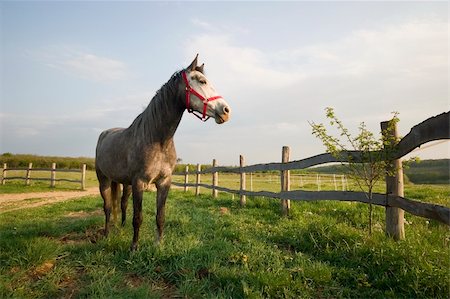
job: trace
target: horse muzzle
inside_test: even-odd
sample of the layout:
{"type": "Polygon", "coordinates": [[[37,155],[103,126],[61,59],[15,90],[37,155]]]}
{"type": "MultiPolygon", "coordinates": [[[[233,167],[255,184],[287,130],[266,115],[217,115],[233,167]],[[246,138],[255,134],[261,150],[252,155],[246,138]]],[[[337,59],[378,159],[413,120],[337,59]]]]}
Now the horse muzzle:
{"type": "Polygon", "coordinates": [[[215,115],[215,120],[217,124],[222,124],[226,122],[230,119],[231,114],[231,110],[229,106],[228,105],[224,105],[217,109],[216,108],[215,115]]]}

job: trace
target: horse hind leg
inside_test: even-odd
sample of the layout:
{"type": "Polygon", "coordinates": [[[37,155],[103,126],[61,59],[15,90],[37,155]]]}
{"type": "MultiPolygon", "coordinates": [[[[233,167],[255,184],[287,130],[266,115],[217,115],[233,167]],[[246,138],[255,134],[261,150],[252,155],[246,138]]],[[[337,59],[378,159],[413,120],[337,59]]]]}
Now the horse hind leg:
{"type": "Polygon", "coordinates": [[[116,224],[117,222],[119,205],[120,187],[120,183],[118,183],[114,181],[112,181],[111,184],[111,197],[112,205],[113,223],[116,224]]]}
{"type": "Polygon", "coordinates": [[[121,214],[122,220],[121,222],[122,226],[125,226],[126,220],[126,215],[128,203],[128,199],[132,191],[132,189],[131,185],[128,185],[124,184],[123,187],[123,191],[121,199],[121,208],[122,216],[121,214]]]}
{"type": "Polygon", "coordinates": [[[104,202],[103,208],[105,216],[105,224],[104,235],[107,237],[109,233],[109,227],[111,212],[112,207],[111,190],[111,180],[103,176],[97,172],[97,174],[99,182],[99,190],[104,202]]]}

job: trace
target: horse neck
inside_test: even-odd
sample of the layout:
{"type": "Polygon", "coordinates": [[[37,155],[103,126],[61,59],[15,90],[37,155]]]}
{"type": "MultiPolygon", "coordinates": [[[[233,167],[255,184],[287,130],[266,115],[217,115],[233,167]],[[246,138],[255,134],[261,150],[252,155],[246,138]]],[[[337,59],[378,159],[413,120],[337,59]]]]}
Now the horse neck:
{"type": "Polygon", "coordinates": [[[156,143],[157,142],[163,144],[169,141],[171,141],[180,122],[185,108],[182,104],[182,95],[179,94],[176,82],[170,82],[170,79],[157,93],[143,112],[137,117],[129,128],[133,133],[134,137],[138,138],[146,144],[156,143]]]}

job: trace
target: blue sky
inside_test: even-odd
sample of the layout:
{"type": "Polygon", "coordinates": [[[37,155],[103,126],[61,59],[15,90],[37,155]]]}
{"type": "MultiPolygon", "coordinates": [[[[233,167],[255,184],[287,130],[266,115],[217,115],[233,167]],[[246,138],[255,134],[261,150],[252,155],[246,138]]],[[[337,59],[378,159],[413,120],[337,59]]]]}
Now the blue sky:
{"type": "MultiPolygon", "coordinates": [[[[354,131],[363,120],[374,132],[379,132],[379,123],[390,118],[392,111],[399,111],[401,135],[407,134],[412,126],[429,117],[449,110],[449,37],[448,2],[426,2],[0,2],[1,45],[0,62],[0,152],[69,156],[94,156],[98,133],[107,128],[128,126],[172,74],[188,65],[197,52],[204,63],[207,75],[232,108],[232,120],[220,126],[211,121],[203,123],[186,113],[175,136],[178,156],[188,163],[209,163],[215,157],[221,164],[237,164],[239,155],[243,153],[248,163],[279,161],[283,144],[291,146],[291,159],[299,159],[324,152],[323,146],[312,134],[308,121],[324,122],[324,107],[333,106],[338,116],[354,131]]],[[[450,158],[449,143],[445,142],[416,152],[421,158],[450,158]]]]}

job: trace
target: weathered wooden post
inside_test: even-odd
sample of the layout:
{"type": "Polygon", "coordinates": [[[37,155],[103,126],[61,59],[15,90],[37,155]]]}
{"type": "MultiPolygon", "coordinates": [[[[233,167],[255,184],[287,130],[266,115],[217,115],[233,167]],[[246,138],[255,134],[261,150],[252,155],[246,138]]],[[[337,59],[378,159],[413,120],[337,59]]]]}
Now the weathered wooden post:
{"type": "MultiPolygon", "coordinates": [[[[281,191],[290,191],[290,171],[288,170],[282,170],[280,175],[281,179],[281,191]]],[[[289,215],[290,205],[290,200],[281,199],[281,211],[283,216],[287,216],[289,215]]],[[[282,151],[282,163],[286,163],[289,162],[289,158],[290,150],[288,146],[283,146],[282,151]]]]}
{"type": "Polygon", "coordinates": [[[246,205],[246,195],[242,194],[244,193],[242,192],[246,190],[246,175],[244,171],[242,169],[245,165],[245,163],[243,155],[240,155],[240,196],[240,206],[243,207],[246,205]]]}
{"type": "MultiPolygon", "coordinates": [[[[213,198],[217,198],[218,194],[218,190],[214,187],[217,187],[218,185],[218,172],[216,171],[215,170],[212,174],[212,186],[213,184],[212,194],[213,198]]],[[[212,165],[213,168],[217,166],[217,162],[215,158],[214,160],[213,158],[212,165]]]]}
{"type": "Polygon", "coordinates": [[[200,188],[199,184],[201,183],[201,173],[200,175],[201,168],[201,164],[197,164],[196,179],[196,189],[195,194],[196,196],[200,195],[200,188]]]}
{"type": "Polygon", "coordinates": [[[189,187],[188,187],[187,183],[188,185],[189,177],[189,165],[186,165],[185,169],[184,180],[184,192],[187,192],[189,187]]]}
{"type": "Polygon", "coordinates": [[[253,191],[253,172],[250,172],[250,191],[253,191]]]}
{"type": "MultiPolygon", "coordinates": [[[[389,195],[400,196],[404,197],[403,172],[401,158],[392,161],[388,161],[387,167],[386,184],[386,193],[389,195]]],[[[394,207],[386,206],[385,213],[386,211],[386,234],[390,236],[395,240],[401,240],[405,238],[404,221],[404,210],[394,207]]],[[[399,136],[396,122],[392,126],[390,121],[381,122],[382,133],[390,143],[388,146],[393,146],[398,138],[399,136]]]]}
{"type": "Polygon", "coordinates": [[[86,171],[86,164],[84,164],[82,165],[81,174],[81,189],[83,190],[87,189],[85,187],[86,171]]]}
{"type": "Polygon", "coordinates": [[[26,186],[29,186],[30,184],[31,175],[31,171],[33,163],[30,162],[28,166],[26,174],[26,178],[25,182],[26,186]]]}
{"type": "Polygon", "coordinates": [[[52,163],[51,170],[51,183],[50,187],[54,188],[55,187],[56,173],[56,163],[52,163]]]}
{"type": "Polygon", "coordinates": [[[4,163],[3,166],[2,179],[1,183],[3,184],[1,185],[5,185],[7,176],[7,163],[4,163]]]}

